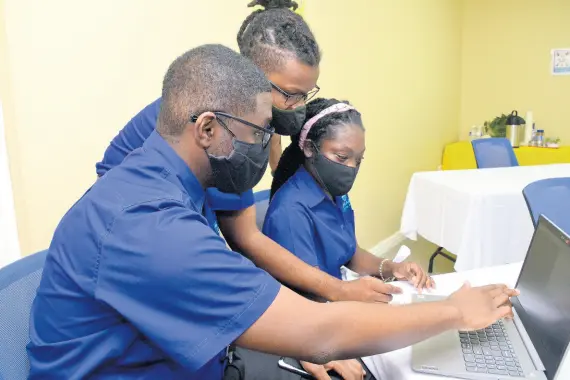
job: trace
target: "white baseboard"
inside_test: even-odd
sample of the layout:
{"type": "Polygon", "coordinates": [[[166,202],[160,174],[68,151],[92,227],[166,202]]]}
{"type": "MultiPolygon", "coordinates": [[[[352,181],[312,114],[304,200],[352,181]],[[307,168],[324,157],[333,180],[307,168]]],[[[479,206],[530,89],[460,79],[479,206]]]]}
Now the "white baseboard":
{"type": "Polygon", "coordinates": [[[370,250],[371,253],[377,256],[382,257],[395,248],[402,244],[407,238],[399,232],[396,233],[381,241],[372,248],[370,250]]]}

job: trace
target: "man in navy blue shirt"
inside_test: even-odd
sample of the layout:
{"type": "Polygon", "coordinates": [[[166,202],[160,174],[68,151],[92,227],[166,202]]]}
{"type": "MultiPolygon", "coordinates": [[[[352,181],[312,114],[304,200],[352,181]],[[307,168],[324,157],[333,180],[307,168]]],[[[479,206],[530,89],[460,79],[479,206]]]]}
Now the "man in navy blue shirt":
{"type": "Polygon", "coordinates": [[[314,303],[292,292],[238,253],[229,250],[205,218],[209,207],[205,200],[205,188],[214,187],[225,192],[241,193],[254,186],[268,163],[268,143],[272,132],[270,87],[262,72],[245,58],[220,45],[206,45],[189,51],[174,61],[164,78],[162,103],[156,131],[118,166],[100,178],[64,216],[54,234],[31,315],[29,353],[32,379],[222,379],[225,348],[234,341],[243,347],[320,363],[340,358],[368,355],[402,347],[449,329],[470,329],[484,327],[511,312],[507,297],[515,293],[504,286],[477,288],[464,287],[445,301],[399,307],[351,302],[314,303]]]}

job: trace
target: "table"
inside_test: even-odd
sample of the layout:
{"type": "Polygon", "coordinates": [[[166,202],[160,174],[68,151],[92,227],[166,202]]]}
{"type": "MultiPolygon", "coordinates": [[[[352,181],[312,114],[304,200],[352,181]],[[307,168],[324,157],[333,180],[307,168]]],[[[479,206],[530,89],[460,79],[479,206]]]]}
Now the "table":
{"type": "MultiPolygon", "coordinates": [[[[442,295],[449,295],[463,285],[464,281],[469,281],[473,286],[477,286],[495,283],[503,283],[514,288],[523,263],[521,262],[496,267],[476,270],[438,275],[433,277],[436,282],[436,289],[430,292],[430,294],[442,295]]],[[[416,373],[411,368],[411,347],[410,347],[384,354],[371,357],[363,358],[363,360],[375,377],[382,380],[409,380],[450,379],[453,378],[416,373]]],[[[403,293],[399,295],[394,296],[392,303],[401,304],[411,303],[411,295],[416,291],[407,283],[403,283],[395,282],[395,284],[403,289],[403,293]]]]}
{"type": "MultiPolygon", "coordinates": [[[[556,149],[549,148],[527,147],[513,148],[520,166],[555,164],[556,163],[570,163],[570,146],[562,146],[556,149]]],[[[470,141],[462,141],[445,145],[442,161],[442,170],[456,170],[473,169],[477,168],[473,149],[470,141]]]]}
{"type": "Polygon", "coordinates": [[[408,190],[401,221],[400,233],[415,241],[418,233],[429,241],[446,249],[458,257],[454,269],[461,271],[516,262],[524,259],[534,230],[530,215],[522,193],[524,187],[534,181],[547,178],[562,177],[570,177],[570,164],[549,165],[487,169],[428,172],[421,172],[413,174],[408,190]]]}

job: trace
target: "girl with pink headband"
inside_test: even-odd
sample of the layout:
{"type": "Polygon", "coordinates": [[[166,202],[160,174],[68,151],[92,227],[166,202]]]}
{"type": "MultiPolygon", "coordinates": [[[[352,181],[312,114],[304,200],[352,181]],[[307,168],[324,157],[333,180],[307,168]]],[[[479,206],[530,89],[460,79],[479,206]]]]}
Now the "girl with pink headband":
{"type": "MultiPolygon", "coordinates": [[[[396,279],[409,281],[418,288],[428,288],[434,286],[431,279],[418,264],[406,262],[397,264],[387,259],[378,258],[360,247],[356,240],[354,215],[348,194],[357,176],[365,152],[365,132],[360,113],[348,103],[334,99],[317,99],[307,104],[307,118],[299,134],[293,136],[291,145],[285,150],[277,168],[271,190],[271,202],[267,212],[263,230],[265,234],[309,264],[317,267],[335,277],[341,278],[341,267],[346,266],[359,274],[376,276],[383,280],[396,279]]],[[[377,301],[386,302],[392,297],[388,294],[382,294],[377,301]]]]}

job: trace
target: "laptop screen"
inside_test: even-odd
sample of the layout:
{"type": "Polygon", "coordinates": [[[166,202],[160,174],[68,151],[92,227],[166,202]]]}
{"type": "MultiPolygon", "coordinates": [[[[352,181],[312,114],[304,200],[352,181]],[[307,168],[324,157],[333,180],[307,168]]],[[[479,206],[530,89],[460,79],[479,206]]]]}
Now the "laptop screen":
{"type": "Polygon", "coordinates": [[[545,218],[541,216],[518,281],[517,288],[521,292],[520,296],[513,298],[512,302],[526,330],[546,369],[546,375],[548,379],[553,379],[570,340],[570,238],[545,218]]]}

